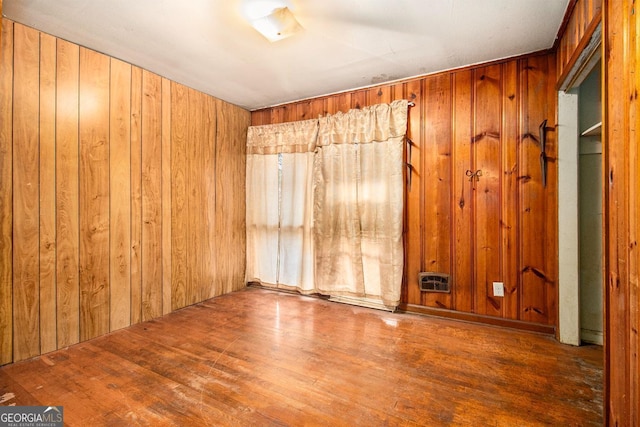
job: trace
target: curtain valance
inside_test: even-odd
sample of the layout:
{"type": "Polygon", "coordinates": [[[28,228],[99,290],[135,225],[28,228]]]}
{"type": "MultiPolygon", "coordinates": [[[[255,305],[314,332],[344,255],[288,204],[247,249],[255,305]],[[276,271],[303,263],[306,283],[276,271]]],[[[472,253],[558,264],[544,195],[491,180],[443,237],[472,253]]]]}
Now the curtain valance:
{"type": "Polygon", "coordinates": [[[366,143],[387,141],[392,138],[403,138],[407,128],[407,116],[408,100],[398,100],[388,104],[380,104],[360,109],[353,109],[346,113],[339,112],[319,119],[319,132],[317,145],[322,146],[333,144],[358,143],[366,143]]]}
{"type": "Polygon", "coordinates": [[[247,139],[247,154],[266,154],[314,152],[316,145],[318,130],[318,119],[301,121],[249,127],[247,139]]]}

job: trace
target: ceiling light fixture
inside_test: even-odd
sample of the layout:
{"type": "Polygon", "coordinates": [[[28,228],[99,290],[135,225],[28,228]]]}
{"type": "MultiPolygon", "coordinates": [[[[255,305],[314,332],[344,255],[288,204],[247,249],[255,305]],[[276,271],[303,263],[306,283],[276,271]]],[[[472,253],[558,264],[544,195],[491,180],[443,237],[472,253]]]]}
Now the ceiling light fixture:
{"type": "Polygon", "coordinates": [[[302,27],[288,7],[280,7],[273,9],[270,13],[265,16],[255,18],[250,20],[252,26],[266,38],[272,42],[278,41],[291,36],[300,31],[302,27]]]}

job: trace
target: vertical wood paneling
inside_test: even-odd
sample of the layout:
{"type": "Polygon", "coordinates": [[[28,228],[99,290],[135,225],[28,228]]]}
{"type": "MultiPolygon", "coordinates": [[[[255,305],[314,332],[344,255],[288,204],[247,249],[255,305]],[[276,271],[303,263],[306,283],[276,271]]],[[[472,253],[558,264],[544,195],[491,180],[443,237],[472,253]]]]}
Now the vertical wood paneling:
{"type": "Polygon", "coordinates": [[[57,344],[59,348],[79,342],[79,179],[79,153],[78,134],[79,112],[79,46],[57,39],[57,80],[56,119],[56,220],[57,254],[56,272],[57,278],[57,344]]]}
{"type": "MultiPolygon", "coordinates": [[[[425,228],[423,248],[423,267],[426,271],[450,274],[451,270],[451,169],[452,132],[451,79],[451,74],[442,74],[431,77],[427,77],[424,81],[425,89],[425,111],[424,122],[425,132],[422,161],[429,166],[422,169],[423,213],[422,223],[425,228]]],[[[431,305],[443,308],[451,308],[452,301],[450,293],[421,293],[421,305],[431,305]]]]}
{"type": "MultiPolygon", "coordinates": [[[[638,243],[640,228],[640,193],[640,147],[636,144],[632,144],[632,150],[630,174],[631,178],[630,188],[631,194],[630,211],[636,214],[632,216],[633,226],[630,240],[634,242],[630,251],[632,269],[632,276],[630,280],[630,304],[629,309],[630,325],[628,333],[630,337],[630,372],[628,381],[630,382],[630,401],[635,403],[631,408],[630,418],[636,425],[640,424],[640,286],[640,253],[638,243]]],[[[634,107],[630,120],[634,125],[631,141],[638,141],[640,125],[640,110],[637,97],[635,95],[640,89],[640,22],[634,8],[629,20],[633,36],[629,38],[636,41],[631,46],[632,52],[629,56],[634,65],[634,71],[633,78],[630,84],[634,95],[633,99],[634,107]]]]}
{"type": "Polygon", "coordinates": [[[296,105],[296,120],[305,120],[313,118],[311,110],[311,102],[309,101],[304,101],[302,102],[298,102],[296,105]]]}
{"type": "Polygon", "coordinates": [[[311,101],[310,106],[310,119],[315,118],[326,115],[326,101],[325,97],[320,99],[316,99],[311,101]]]}
{"type": "MultiPolygon", "coordinates": [[[[284,122],[285,107],[276,107],[271,110],[271,123],[280,123],[284,122]]],[[[265,124],[269,123],[268,120],[265,124]]]]}
{"type": "MultiPolygon", "coordinates": [[[[555,111],[547,108],[548,102],[548,64],[545,56],[527,58],[521,62],[523,83],[522,138],[520,157],[521,172],[520,176],[521,212],[521,225],[519,234],[522,240],[521,265],[522,272],[521,315],[523,320],[539,323],[548,323],[554,321],[556,308],[547,306],[550,291],[555,293],[555,272],[547,270],[546,256],[554,257],[554,239],[549,238],[545,232],[547,209],[546,198],[548,189],[557,185],[548,171],[548,181],[546,190],[542,185],[542,174],[540,162],[539,126],[545,118],[552,124],[555,120],[555,111]]],[[[548,170],[554,168],[553,137],[553,132],[547,132],[547,139],[551,138],[547,154],[552,161],[548,162],[548,170]]],[[[557,255],[553,261],[557,266],[557,255]]]]}
{"type": "Polygon", "coordinates": [[[502,316],[502,299],[493,295],[493,281],[502,281],[500,252],[501,246],[501,220],[500,216],[502,171],[501,166],[502,140],[501,132],[502,114],[500,101],[503,97],[501,65],[497,64],[489,67],[479,68],[474,71],[475,98],[474,96],[475,126],[472,139],[474,158],[473,172],[481,171],[481,177],[470,184],[474,193],[475,239],[473,246],[475,257],[475,283],[476,313],[494,316],[502,316]]]}
{"type": "MultiPolygon", "coordinates": [[[[247,132],[250,122],[250,113],[239,107],[226,103],[222,106],[230,110],[230,114],[226,118],[218,119],[218,124],[229,125],[228,131],[217,130],[219,145],[228,143],[231,148],[231,155],[227,157],[227,161],[230,166],[227,178],[234,194],[245,194],[246,181],[245,177],[246,165],[246,140],[247,132]]],[[[233,197],[232,202],[233,208],[230,212],[230,243],[228,247],[230,251],[238,253],[238,257],[231,257],[231,261],[234,268],[227,281],[227,285],[219,290],[220,294],[242,289],[244,285],[246,266],[246,197],[233,197]]],[[[224,257],[222,251],[218,251],[218,257],[224,257]]],[[[327,104],[323,102],[323,107],[327,104]]]]}
{"type": "Polygon", "coordinates": [[[204,169],[202,173],[204,180],[203,203],[204,235],[204,247],[203,269],[204,279],[202,284],[204,298],[210,298],[217,295],[217,279],[223,273],[217,270],[218,259],[216,255],[216,247],[221,244],[220,240],[227,233],[223,233],[218,239],[216,224],[217,211],[216,206],[217,193],[216,183],[221,180],[217,173],[217,155],[216,151],[217,145],[217,105],[216,100],[210,97],[206,97],[203,110],[205,130],[203,145],[204,169]]]}
{"type": "Polygon", "coordinates": [[[629,30],[629,83],[630,102],[629,113],[629,148],[628,157],[629,190],[628,194],[629,224],[629,309],[629,323],[631,332],[626,332],[630,335],[629,388],[629,400],[636,403],[630,405],[630,411],[629,418],[636,424],[640,424],[640,371],[640,340],[639,336],[640,326],[640,296],[639,287],[640,257],[638,250],[640,199],[639,191],[640,187],[639,140],[640,133],[637,128],[640,123],[640,116],[638,112],[638,102],[637,95],[640,82],[637,53],[640,47],[640,35],[638,31],[640,24],[635,16],[635,7],[633,3],[627,10],[629,30]],[[636,384],[632,384],[635,377],[636,384]]]}
{"type": "Polygon", "coordinates": [[[639,333],[638,290],[638,191],[640,187],[637,128],[639,122],[637,102],[639,79],[637,69],[639,47],[637,9],[635,2],[628,0],[612,0],[604,2],[603,58],[604,85],[603,102],[604,214],[605,314],[605,418],[608,425],[638,425],[640,421],[640,388],[638,350],[640,343],[639,333]]]}
{"type": "MultiPolygon", "coordinates": [[[[557,112],[557,92],[555,83],[550,77],[556,68],[556,62],[555,55],[547,55],[536,59],[540,64],[539,83],[542,87],[541,94],[534,95],[542,110],[542,117],[547,119],[547,124],[545,129],[546,139],[547,179],[547,186],[544,191],[544,229],[558,230],[558,208],[557,191],[558,185],[557,150],[557,128],[556,124],[557,112]]],[[[543,252],[545,277],[545,304],[547,313],[546,324],[557,325],[558,315],[558,239],[555,231],[552,233],[544,233],[544,248],[543,252]]]]}
{"type": "Polygon", "coordinates": [[[234,193],[244,193],[245,182],[241,178],[241,171],[245,166],[245,134],[249,119],[249,115],[244,111],[236,107],[217,101],[216,106],[217,122],[216,167],[218,179],[216,183],[216,198],[215,202],[218,207],[215,218],[216,230],[216,261],[217,280],[216,293],[221,294],[238,289],[238,282],[243,280],[245,268],[245,247],[241,244],[245,239],[245,200],[233,196],[234,193]],[[231,247],[238,251],[239,257],[229,257],[224,255],[231,247]]]}
{"type": "Polygon", "coordinates": [[[405,238],[405,269],[406,273],[405,282],[406,289],[402,293],[406,295],[406,303],[418,304],[420,300],[420,293],[418,281],[419,272],[422,271],[422,241],[423,231],[421,222],[422,218],[422,190],[424,177],[423,172],[423,153],[425,149],[423,125],[424,106],[423,101],[423,81],[417,79],[407,82],[405,95],[414,102],[414,106],[409,108],[408,115],[408,122],[407,137],[411,142],[411,149],[406,162],[410,165],[409,176],[406,191],[406,226],[407,230],[405,238]]]}
{"type": "Polygon", "coordinates": [[[131,324],[142,322],[142,194],[142,99],[143,95],[142,88],[142,69],[132,66],[131,89],[131,132],[130,153],[131,170],[130,174],[131,184],[131,289],[131,324]]]}
{"type": "Polygon", "coordinates": [[[162,139],[161,78],[157,75],[143,70],[142,125],[142,243],[141,247],[142,267],[142,322],[162,315],[162,199],[162,139]]]}
{"type": "Polygon", "coordinates": [[[383,103],[389,103],[392,101],[391,94],[391,86],[385,86],[375,87],[370,89],[368,95],[369,102],[371,105],[383,103]]]}
{"type": "Polygon", "coordinates": [[[80,116],[79,127],[80,149],[80,314],[80,339],[86,340],[109,332],[109,306],[110,290],[109,273],[110,269],[109,252],[109,84],[110,62],[109,57],[81,47],[80,52],[80,116]]]}
{"type": "Polygon", "coordinates": [[[501,228],[502,279],[504,284],[503,315],[508,318],[518,319],[519,311],[519,287],[518,253],[513,249],[521,246],[518,240],[518,158],[519,137],[518,133],[520,93],[518,86],[518,65],[516,60],[503,64],[502,101],[502,115],[501,132],[503,148],[501,155],[502,166],[501,199],[500,208],[501,228]]]}
{"type": "Polygon", "coordinates": [[[187,216],[188,200],[187,190],[188,186],[187,165],[187,128],[188,88],[173,82],[171,91],[172,105],[172,118],[171,137],[172,141],[171,152],[171,180],[172,184],[171,201],[172,220],[171,224],[172,230],[172,309],[175,310],[187,306],[187,234],[188,220],[187,216]]]}
{"type": "MultiPolygon", "coordinates": [[[[402,292],[403,308],[420,311],[425,307],[477,314],[474,319],[482,320],[485,316],[530,322],[548,332],[555,326],[557,314],[557,179],[555,129],[556,107],[555,76],[555,53],[546,52],[412,79],[391,86],[385,85],[304,101],[305,105],[323,102],[328,114],[404,98],[415,101],[416,106],[409,108],[408,137],[414,142],[405,154],[412,167],[411,182],[405,189],[405,273],[402,292]],[[417,279],[420,271],[435,271],[451,274],[452,289],[450,294],[420,292],[417,279]],[[542,188],[540,166],[539,124],[547,118],[548,187],[542,188]],[[493,282],[504,282],[505,297],[493,297],[493,282]],[[482,172],[478,181],[470,182],[466,172],[482,172]]],[[[252,113],[252,121],[261,124],[270,117],[272,122],[295,120],[295,115],[285,112],[301,108],[298,102],[252,113]]]]}
{"type": "Polygon", "coordinates": [[[470,70],[455,72],[453,94],[455,102],[453,109],[453,123],[460,123],[460,125],[453,125],[453,191],[453,205],[454,215],[452,251],[455,255],[453,270],[453,284],[454,306],[455,310],[470,312],[475,309],[474,282],[474,269],[472,256],[473,236],[473,211],[474,207],[473,186],[465,172],[471,169],[472,161],[472,107],[473,103],[472,74],[470,70]]]}
{"type": "Polygon", "coordinates": [[[605,63],[605,113],[604,120],[607,144],[604,145],[605,183],[604,217],[605,221],[605,239],[604,243],[606,280],[605,289],[605,300],[607,317],[605,325],[606,364],[607,368],[606,384],[608,413],[605,417],[611,425],[629,425],[630,395],[630,367],[628,361],[628,354],[624,349],[629,349],[629,320],[627,287],[628,283],[624,243],[627,239],[625,203],[625,158],[628,148],[628,97],[619,95],[626,92],[627,48],[624,31],[628,31],[625,1],[612,1],[607,3],[605,15],[605,52],[608,56],[605,63]]]}
{"type": "Polygon", "coordinates": [[[193,266],[187,270],[187,280],[188,286],[187,301],[191,305],[200,299],[203,279],[203,218],[202,206],[204,177],[201,176],[204,168],[204,161],[203,142],[204,129],[199,125],[202,121],[203,95],[191,88],[188,91],[189,102],[188,115],[188,138],[190,142],[187,146],[188,193],[187,214],[188,221],[187,248],[189,263],[193,266]]]}
{"type": "Polygon", "coordinates": [[[351,101],[351,107],[349,108],[355,109],[359,109],[370,105],[368,99],[369,91],[366,89],[356,91],[352,92],[351,101]]]}
{"type": "Polygon", "coordinates": [[[583,49],[589,41],[592,36],[595,29],[601,21],[602,13],[602,0],[577,0],[572,10],[568,11],[568,16],[565,16],[565,22],[566,26],[560,30],[558,47],[556,55],[558,65],[557,68],[557,83],[560,84],[564,81],[575,64],[583,49]]]}
{"type": "Polygon", "coordinates": [[[1,26],[0,31],[0,160],[0,189],[0,365],[10,363],[13,359],[13,303],[12,299],[13,269],[13,243],[12,239],[13,221],[12,178],[13,173],[12,168],[13,149],[12,145],[13,129],[13,96],[13,22],[0,17],[1,26]]]}
{"type": "Polygon", "coordinates": [[[273,123],[271,119],[272,115],[276,108],[273,109],[265,109],[257,111],[252,114],[252,125],[257,126],[273,123]]]}
{"type": "Polygon", "coordinates": [[[14,359],[22,359],[37,355],[40,351],[39,308],[39,136],[39,32],[19,24],[14,24],[14,62],[13,137],[13,305],[14,331],[14,359]]]}
{"type": "Polygon", "coordinates": [[[111,291],[110,296],[110,330],[115,330],[129,326],[131,322],[131,167],[130,159],[131,155],[130,145],[131,137],[131,65],[112,58],[111,62],[110,101],[110,254],[111,259],[110,270],[111,291]]]}
{"type": "Polygon", "coordinates": [[[171,272],[172,268],[171,259],[172,248],[171,229],[171,218],[172,214],[171,207],[171,109],[171,83],[168,79],[162,78],[162,87],[162,232],[163,284],[163,314],[168,314],[171,310],[171,290],[172,276],[171,272]]]}
{"type": "Polygon", "coordinates": [[[56,88],[56,39],[50,35],[40,34],[40,124],[40,155],[39,159],[40,193],[39,207],[40,221],[40,304],[39,308],[40,324],[40,352],[45,353],[57,349],[56,322],[56,204],[55,164],[56,142],[55,134],[56,88]]]}
{"type": "MultiPolygon", "coordinates": [[[[171,312],[177,308],[244,286],[245,142],[250,113],[192,89],[188,89],[148,71],[4,19],[2,30],[0,73],[0,257],[0,365],[28,358],[171,312]],[[222,173],[218,172],[217,157],[220,151],[223,157],[222,173]],[[222,276],[218,270],[218,259],[224,260],[222,276]],[[219,205],[215,202],[222,191],[225,195],[219,205]]],[[[308,102],[308,115],[324,111],[325,100],[308,102]]]]}
{"type": "Polygon", "coordinates": [[[334,114],[338,112],[346,112],[350,109],[352,104],[350,92],[344,93],[329,97],[326,102],[327,102],[327,114],[334,114]]]}

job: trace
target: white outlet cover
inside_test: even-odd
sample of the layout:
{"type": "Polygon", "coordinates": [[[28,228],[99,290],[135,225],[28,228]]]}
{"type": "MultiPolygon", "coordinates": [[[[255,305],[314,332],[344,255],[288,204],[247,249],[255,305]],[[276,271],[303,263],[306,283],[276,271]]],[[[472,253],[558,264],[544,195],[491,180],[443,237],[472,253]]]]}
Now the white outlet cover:
{"type": "Polygon", "coordinates": [[[497,297],[504,297],[504,286],[503,282],[493,282],[493,295],[497,297]]]}

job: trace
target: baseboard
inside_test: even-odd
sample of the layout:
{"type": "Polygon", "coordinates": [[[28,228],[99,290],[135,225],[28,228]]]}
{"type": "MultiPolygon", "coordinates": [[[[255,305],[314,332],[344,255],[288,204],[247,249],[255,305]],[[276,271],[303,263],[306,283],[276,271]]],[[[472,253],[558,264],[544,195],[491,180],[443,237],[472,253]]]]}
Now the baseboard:
{"type": "Polygon", "coordinates": [[[584,329],[581,329],[580,333],[580,337],[581,341],[588,343],[599,345],[603,345],[604,340],[602,332],[584,329]]]}
{"type": "Polygon", "coordinates": [[[528,331],[550,335],[555,335],[556,328],[552,325],[547,325],[516,320],[500,318],[495,317],[457,311],[403,303],[398,306],[398,311],[410,313],[415,313],[477,323],[528,331]]]}

